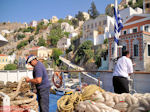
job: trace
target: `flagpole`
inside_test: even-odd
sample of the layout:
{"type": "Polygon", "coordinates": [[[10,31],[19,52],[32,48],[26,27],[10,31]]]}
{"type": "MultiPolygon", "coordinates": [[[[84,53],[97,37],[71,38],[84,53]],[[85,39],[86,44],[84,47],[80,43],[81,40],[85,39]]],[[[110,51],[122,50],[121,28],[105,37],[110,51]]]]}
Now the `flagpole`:
{"type": "MultiPolygon", "coordinates": [[[[118,46],[116,42],[114,40],[114,48],[113,55],[113,59],[117,58],[117,46],[118,46]]],[[[118,10],[117,0],[115,0],[115,9],[118,10]]],[[[114,17],[114,26],[116,23],[116,21],[114,17]]],[[[117,34],[117,36],[118,36],[118,35],[117,34]]]]}

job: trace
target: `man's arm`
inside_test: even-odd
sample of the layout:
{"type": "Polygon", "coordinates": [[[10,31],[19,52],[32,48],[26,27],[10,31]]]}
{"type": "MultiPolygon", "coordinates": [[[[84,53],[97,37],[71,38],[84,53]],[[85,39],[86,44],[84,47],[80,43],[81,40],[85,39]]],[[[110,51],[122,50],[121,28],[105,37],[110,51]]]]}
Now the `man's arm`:
{"type": "Polygon", "coordinates": [[[31,78],[27,77],[25,78],[26,82],[30,82],[34,84],[40,84],[42,81],[42,77],[38,77],[34,79],[29,79],[31,78]]]}

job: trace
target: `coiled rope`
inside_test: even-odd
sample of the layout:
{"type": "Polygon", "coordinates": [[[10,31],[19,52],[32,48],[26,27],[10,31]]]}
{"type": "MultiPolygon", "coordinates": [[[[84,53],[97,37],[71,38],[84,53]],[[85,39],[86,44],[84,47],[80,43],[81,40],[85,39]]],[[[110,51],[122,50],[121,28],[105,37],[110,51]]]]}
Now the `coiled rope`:
{"type": "Polygon", "coordinates": [[[91,95],[96,91],[104,92],[104,90],[99,87],[95,85],[90,85],[88,86],[83,89],[83,93],[81,94],[77,92],[74,93],[70,95],[65,95],[60,98],[57,102],[58,111],[61,112],[73,112],[73,111],[78,104],[82,101],[90,98],[91,95]]]}
{"type": "Polygon", "coordinates": [[[23,82],[25,78],[26,77],[22,77],[19,81],[18,85],[17,83],[9,83],[5,86],[4,87],[4,88],[0,90],[1,91],[7,94],[10,98],[11,110],[14,111],[18,111],[19,108],[20,111],[19,112],[23,112],[24,110],[28,110],[32,109],[36,111],[37,112],[38,112],[38,104],[36,100],[37,97],[36,94],[31,92],[29,86],[26,82],[23,82]],[[15,89],[17,91],[12,91],[15,89]],[[17,89],[16,87],[17,84],[17,89]],[[23,89],[22,87],[23,84],[23,89]],[[15,107],[17,108],[14,108],[15,107]],[[22,111],[21,110],[22,108],[22,111]]]}
{"type": "Polygon", "coordinates": [[[148,112],[150,109],[150,93],[142,94],[136,93],[132,95],[128,93],[118,94],[113,93],[109,92],[104,92],[102,93],[98,91],[96,91],[89,99],[79,103],[79,104],[75,110],[77,110],[79,112],[148,112]],[[87,110],[91,109],[90,110],[90,111],[87,110]]]}
{"type": "Polygon", "coordinates": [[[148,112],[150,109],[150,93],[142,94],[136,93],[132,95],[127,93],[119,94],[112,93],[110,92],[106,92],[102,89],[99,87],[95,85],[89,85],[83,89],[83,91],[81,94],[77,92],[71,95],[67,95],[63,96],[59,99],[57,103],[58,109],[59,112],[74,112],[72,111],[79,112],[148,112]]]}

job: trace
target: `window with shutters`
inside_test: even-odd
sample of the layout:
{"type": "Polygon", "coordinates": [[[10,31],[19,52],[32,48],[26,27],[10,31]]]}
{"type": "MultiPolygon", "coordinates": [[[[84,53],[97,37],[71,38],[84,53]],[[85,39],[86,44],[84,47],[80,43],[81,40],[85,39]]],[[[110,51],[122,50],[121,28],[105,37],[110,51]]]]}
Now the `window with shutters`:
{"type": "Polygon", "coordinates": [[[138,56],[138,45],[136,45],[138,44],[134,45],[134,56],[138,56]]]}
{"type": "Polygon", "coordinates": [[[148,46],[148,56],[150,56],[150,43],[148,46]]]}

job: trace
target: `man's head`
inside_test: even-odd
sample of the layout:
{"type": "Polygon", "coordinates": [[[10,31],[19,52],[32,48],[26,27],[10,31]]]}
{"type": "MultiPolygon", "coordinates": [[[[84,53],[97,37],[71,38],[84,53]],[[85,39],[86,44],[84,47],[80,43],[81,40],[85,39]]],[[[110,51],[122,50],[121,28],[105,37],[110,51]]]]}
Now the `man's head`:
{"type": "Polygon", "coordinates": [[[122,56],[126,56],[126,57],[130,58],[130,54],[128,50],[127,50],[123,52],[122,56]]]}
{"type": "Polygon", "coordinates": [[[38,61],[36,56],[32,55],[28,56],[28,57],[26,61],[26,65],[28,63],[34,67],[37,63],[38,61]]]}

